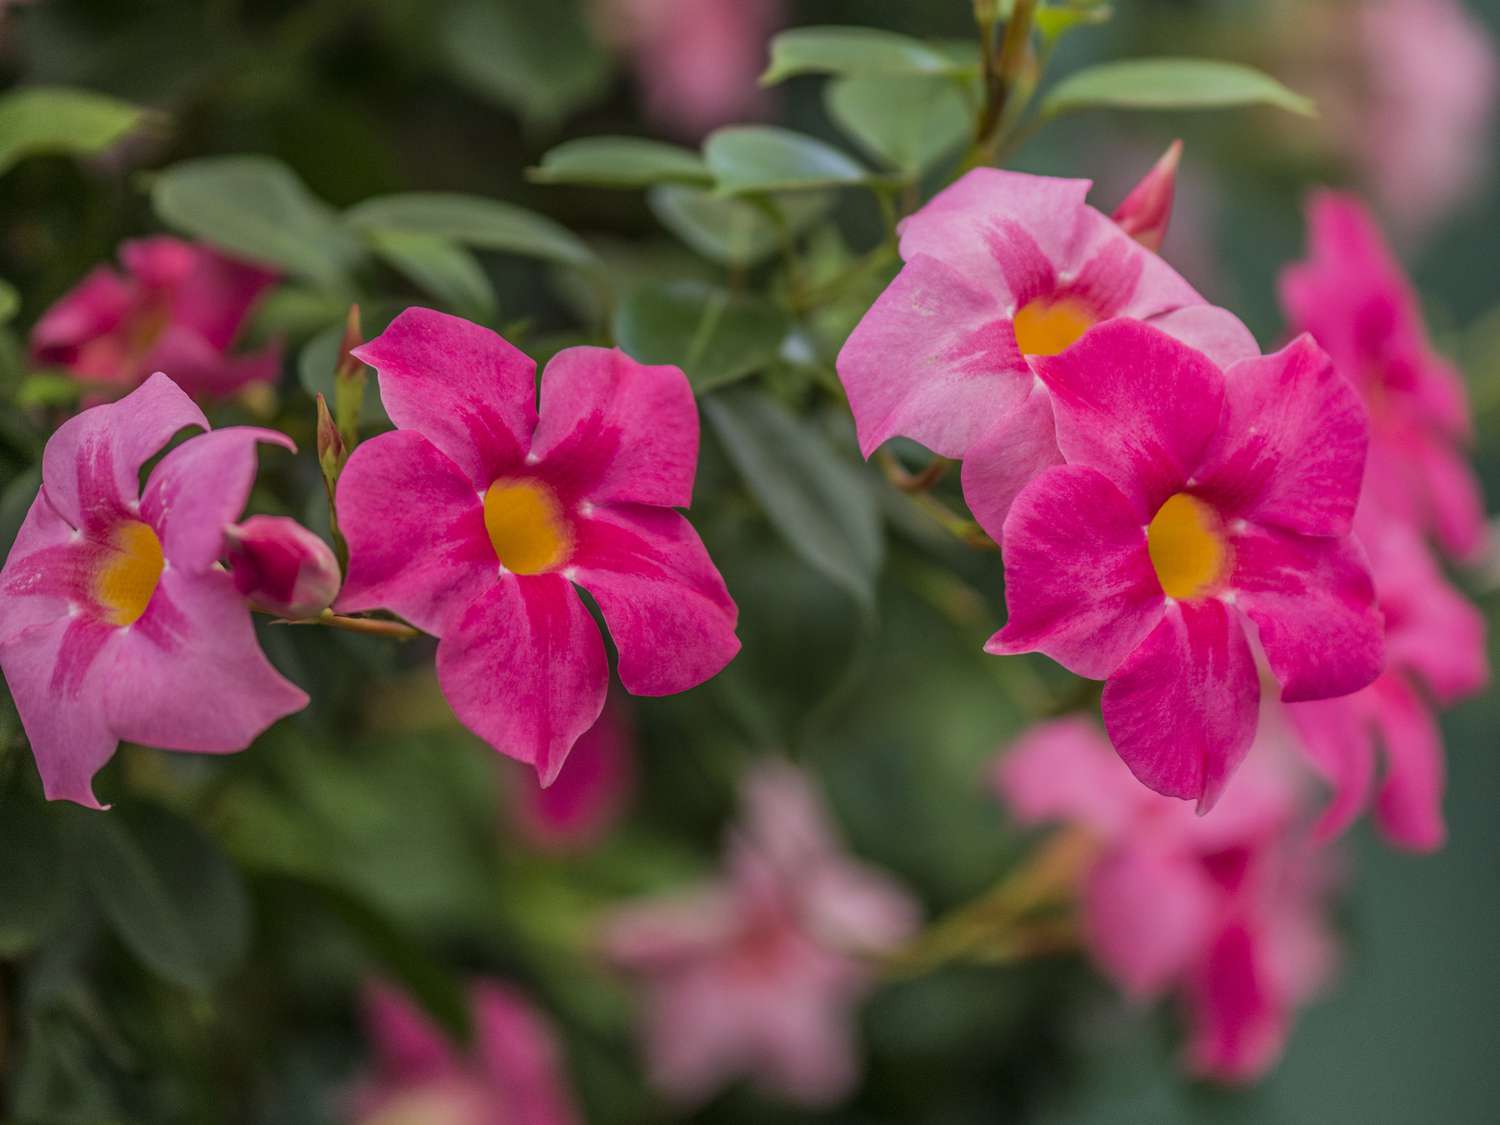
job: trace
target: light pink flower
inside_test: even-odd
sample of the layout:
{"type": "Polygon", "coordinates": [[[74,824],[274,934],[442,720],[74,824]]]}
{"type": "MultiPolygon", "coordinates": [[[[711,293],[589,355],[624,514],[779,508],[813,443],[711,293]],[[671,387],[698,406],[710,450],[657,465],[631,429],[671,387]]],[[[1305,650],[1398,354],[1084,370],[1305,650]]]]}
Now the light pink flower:
{"type": "Polygon", "coordinates": [[[1135,186],[1111,216],[1119,228],[1151,252],[1159,251],[1165,238],[1172,212],[1177,176],[1182,150],[1182,141],[1175,140],[1142,180],[1135,186]]]}
{"type": "Polygon", "coordinates": [[[33,360],[65,369],[80,380],[125,392],[140,384],[149,374],[161,370],[194,397],[221,397],[254,382],[274,382],[280,372],[281,350],[278,344],[247,355],[229,355],[230,348],[256,302],[278,277],[264,269],[227,258],[206,247],[163,236],[127,242],[119,248],[124,275],[104,264],[97,267],[39,319],[30,337],[33,360]]]}
{"type": "Polygon", "coordinates": [[[782,20],[782,0],[600,0],[601,20],[607,35],[634,53],[638,77],[644,89],[648,114],[667,128],[693,139],[719,126],[765,114],[767,95],[757,79],[768,63],[767,41],[782,20]]]}
{"type": "Polygon", "coordinates": [[[858,1078],[852,1026],[854,1009],[871,986],[872,970],[859,956],[889,950],[913,933],[918,920],[915,904],[889,878],[847,857],[832,833],[824,807],[805,776],[788,766],[766,765],[747,780],[742,818],[730,837],[726,875],[691,893],[622,910],[610,923],[604,941],[610,959],[642,980],[647,992],[646,1047],[653,1080],[667,1095],[684,1102],[699,1102],[736,1077],[750,1077],[764,1089],[801,1104],[829,1104],[846,1095],[858,1078]]]}
{"type": "Polygon", "coordinates": [[[288,517],[256,516],[226,529],[226,558],[237,589],[254,607],[266,613],[293,620],[314,617],[330,606],[338,593],[341,577],[339,564],[331,548],[321,538],[288,517]]]}
{"type": "Polygon", "coordinates": [[[1242,360],[1224,373],[1202,353],[1143,323],[1121,319],[1096,327],[1064,354],[1032,361],[1050,391],[1063,465],[1042,472],[1017,498],[1002,531],[1009,621],[985,647],[994,654],[1041,651],[1080,676],[1106,680],[1102,701],[1104,722],[1120,755],[1144,784],[1165,795],[1197,800],[1204,811],[1213,805],[1255,737],[1260,684],[1247,630],[1257,637],[1287,702],[1345,695],[1369,684],[1383,667],[1382,625],[1362,551],[1349,535],[1363,468],[1368,428],[1357,394],[1310,338],[1303,336],[1275,355],[1242,360]]]}
{"type": "Polygon", "coordinates": [[[593,726],[578,739],[552,786],[542,787],[533,771],[513,779],[508,793],[515,824],[526,841],[539,850],[562,853],[587,850],[599,842],[617,822],[629,802],[635,784],[635,757],[632,731],[623,702],[611,700],[593,726]]]}
{"type": "Polygon", "coordinates": [[[365,995],[365,1024],[375,1051],[375,1071],[352,1100],[350,1125],[577,1125],[581,1121],[564,1078],[562,1057],[551,1026],[516,989],[497,981],[480,980],[469,989],[475,1041],[469,1050],[460,1049],[401,993],[387,986],[371,986],[365,995]]]}
{"type": "Polygon", "coordinates": [[[1436,537],[1446,551],[1469,558],[1483,548],[1485,530],[1483,500],[1464,451],[1470,436],[1469,406],[1461,376],[1429,343],[1417,297],[1365,208],[1354,197],[1322,191],[1313,197],[1308,208],[1309,258],[1286,269],[1279,280],[1282,303],[1294,330],[1310,332],[1364,396],[1370,415],[1371,443],[1363,502],[1436,537]]]}
{"type": "Polygon", "coordinates": [[[1141,789],[1117,760],[1096,725],[1074,717],[1042,724],[1029,731],[998,761],[994,777],[999,794],[1021,824],[1064,823],[1086,830],[1099,849],[1080,882],[1081,922],[1086,946],[1100,969],[1134,1000],[1149,1000],[1174,992],[1185,1004],[1190,1026],[1188,1063],[1196,1072],[1225,1081],[1245,1081],[1259,1076],[1275,1062],[1286,1040],[1294,1010],[1315,992],[1332,969],[1335,951],[1326,920],[1327,860],[1299,836],[1300,795],[1291,775],[1268,749],[1247,765],[1233,796],[1210,818],[1195,817],[1187,806],[1141,789]]]}
{"type": "Polygon", "coordinates": [[[1375,805],[1376,820],[1390,841],[1408,850],[1429,851],[1441,847],[1446,835],[1441,806],[1445,774],[1441,733],[1432,712],[1434,706],[1448,706],[1479,691],[1489,679],[1484,616],[1447,583],[1422,542],[1406,527],[1389,522],[1363,531],[1386,624],[1387,670],[1365,690],[1343,698],[1293,705],[1289,714],[1315,764],[1334,787],[1334,795],[1317,829],[1324,838],[1341,833],[1367,805],[1376,772],[1376,746],[1383,748],[1386,767],[1375,805]]]}
{"type": "Polygon", "coordinates": [[[963,458],[962,481],[966,501],[985,530],[998,538],[1011,501],[1036,474],[1061,462],[1047,388],[1032,372],[1037,359],[1063,353],[1093,326],[1118,316],[1144,320],[1209,354],[1221,366],[1258,354],[1253,337],[1230,312],[1208,305],[1181,277],[1111,220],[1083,202],[1090,183],[978,168],[963,177],[902,223],[900,249],[905,266],[856,327],[838,357],[837,367],[855,418],[861,450],[866,456],[895,435],[914,439],[942,456],[963,458]]]}
{"type": "Polygon", "coordinates": [[[343,612],[385,607],[438,638],[437,670],[441,688],[460,721],[502,753],[534,765],[544,785],[555,780],[573,743],[596,722],[605,702],[608,670],[602,638],[573,583],[591,593],[611,631],[622,685],[634,695],[660,696],[686,690],[717,674],[737,652],[736,608],[694,529],[674,508],[689,505],[698,452],[699,418],[689,383],[677,367],[639,365],[620,351],[577,346],[560,352],[545,368],[538,412],[534,363],[496,334],[468,321],[415,307],[402,312],[382,335],[353,353],[378,371],[382,402],[398,429],[359,444],[339,479],[336,508],[351,558],[337,607],[343,612]]]}
{"type": "Polygon", "coordinates": [[[274,670],[257,645],[248,607],[221,565],[225,531],[240,514],[254,481],[258,441],[294,448],[285,435],[241,426],[195,436],[163,456],[140,491],[139,470],[181,428],[209,428],[200,409],[167,377],[158,373],[117,403],[92,407],[64,423],[48,441],[43,457],[43,482],[0,574],[0,662],[38,764],[46,796],[98,808],[90,781],[123,740],[175,750],[222,753],[244,749],[270,723],[307,705],[307,697],[274,670]]]}

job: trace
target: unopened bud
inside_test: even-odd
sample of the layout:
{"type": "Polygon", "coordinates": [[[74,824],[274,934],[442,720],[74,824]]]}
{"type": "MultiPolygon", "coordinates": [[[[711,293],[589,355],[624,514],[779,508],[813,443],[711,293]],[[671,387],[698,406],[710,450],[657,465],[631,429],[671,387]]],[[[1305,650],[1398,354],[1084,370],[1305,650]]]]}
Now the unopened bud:
{"type": "Polygon", "coordinates": [[[1112,216],[1115,222],[1136,241],[1153,252],[1159,250],[1166,236],[1174,198],[1176,177],[1182,150],[1182,142],[1176,139],[1146,175],[1127,196],[1112,216]]]}
{"type": "Polygon", "coordinates": [[[346,449],[343,439],[331,415],[324,397],[320,392],[316,397],[316,444],[318,461],[326,477],[336,479],[344,460],[346,449]]]}
{"type": "Polygon", "coordinates": [[[256,516],[225,530],[226,556],[236,588],[257,610],[295,621],[316,616],[333,603],[341,583],[340,569],[333,551],[323,540],[288,517],[256,516]]]}

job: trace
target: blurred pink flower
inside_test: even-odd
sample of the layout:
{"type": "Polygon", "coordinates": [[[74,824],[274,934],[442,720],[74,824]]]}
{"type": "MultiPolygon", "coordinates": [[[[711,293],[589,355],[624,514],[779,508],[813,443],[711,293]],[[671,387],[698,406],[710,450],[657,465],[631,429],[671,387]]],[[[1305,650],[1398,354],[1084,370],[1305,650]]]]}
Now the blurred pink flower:
{"type": "Polygon", "coordinates": [[[1430,345],[1417,297],[1370,214],[1356,198],[1326,190],[1313,196],[1308,207],[1308,258],[1283,270],[1279,286],[1282,303],[1293,330],[1310,332],[1362,394],[1370,414],[1370,446],[1361,504],[1436,537],[1447,552],[1467,559],[1483,548],[1485,535],[1483,498],[1465,453],[1471,430],[1467,393],[1459,372],[1430,345]]]}
{"type": "Polygon", "coordinates": [[[918,907],[891,879],[847,856],[834,836],[822,802],[803,774],[787,765],[764,764],[746,780],[741,818],[729,837],[726,873],[693,893],[623,909],[609,922],[603,942],[612,962],[641,980],[647,992],[646,1049],[654,1082],[668,1095],[682,1102],[699,1102],[736,1077],[751,1077],[765,1090],[806,1105],[830,1104],[848,1094],[859,1076],[852,1027],[854,1010],[869,989],[874,971],[861,957],[890,950],[916,930],[918,907]]]}
{"type": "Polygon", "coordinates": [[[1328,858],[1306,845],[1299,833],[1300,797],[1295,778],[1269,746],[1246,765],[1233,792],[1210,817],[1197,817],[1187,806],[1141,789],[1114,755],[1101,731],[1089,721],[1072,717],[1032,727],[997,763],[994,777],[998,793],[1021,824],[1063,823],[1090,834],[1099,849],[1080,886],[1083,936],[1095,963],[1132,999],[1149,1000],[1174,992],[1186,1006],[1190,1029],[1187,1059],[1194,1071],[1225,1081],[1250,1081],[1265,1072],[1281,1053],[1295,1008],[1309,999],[1332,971],[1336,951],[1327,923],[1328,858]]]}
{"type": "Polygon", "coordinates": [[[599,0],[600,21],[607,36],[633,53],[649,116],[674,132],[692,140],[721,125],[764,114],[768,98],[757,79],[768,63],[767,42],[782,20],[782,0],[599,0]]]}
{"type": "Polygon", "coordinates": [[[232,357],[230,348],[257,301],[278,277],[256,266],[226,258],[215,250],[167,236],[125,242],[119,250],[125,273],[100,265],[38,319],[30,339],[34,361],[62,368],[81,380],[121,394],[136,387],[150,374],[161,370],[194,397],[223,397],[255,382],[274,382],[280,374],[281,348],[275,344],[253,353],[232,357]]]}
{"type": "Polygon", "coordinates": [[[158,373],[118,402],[91,407],[67,421],[50,438],[43,454],[42,485],[0,573],[0,662],[37,762],[46,795],[99,809],[91,781],[123,740],[174,750],[225,753],[244,749],[266,726],[308,704],[307,696],[274,669],[259,648],[245,600],[221,564],[227,527],[242,513],[256,474],[256,444],[264,442],[295,448],[282,433],[239,426],[201,434],[176,446],[156,464],[141,491],[140,470],[181,428],[209,428],[202,412],[167,376],[158,373]]]}
{"type": "Polygon", "coordinates": [[[587,850],[599,842],[613,827],[627,806],[635,783],[635,759],[632,730],[623,701],[611,699],[593,726],[578,739],[552,786],[542,787],[533,770],[509,778],[509,802],[517,829],[530,845],[541,851],[563,853],[587,850]]]}
{"type": "Polygon", "coordinates": [[[342,574],[333,551],[321,538],[288,517],[256,516],[226,529],[226,557],[236,588],[254,607],[266,613],[293,620],[315,617],[331,605],[338,592],[342,574]]]}
{"type": "Polygon", "coordinates": [[[518,991],[500,982],[484,980],[472,984],[469,993],[474,1029],[474,1044],[466,1052],[453,1044],[404,994],[382,984],[369,987],[365,996],[365,1024],[375,1052],[374,1071],[352,1098],[351,1125],[577,1125],[580,1120],[565,1080],[560,1052],[552,1028],[518,991]]]}
{"type": "Polygon", "coordinates": [[[615,643],[619,680],[632,695],[659,696],[688,690],[718,673],[738,652],[737,609],[696,531],[676,509],[689,505],[698,458],[699,424],[696,400],[680,368],[639,364],[617,349],[573,346],[553,356],[537,385],[534,362],[491,330],[433,310],[410,307],[354,355],[377,370],[383,404],[398,428],[359,444],[341,474],[336,496],[339,525],[349,545],[349,569],[336,607],[342,612],[387,608],[440,639],[436,663],[441,688],[459,720],[503,754],[533,765],[543,785],[554,782],[574,743],[596,722],[604,704],[610,676],[602,638],[574,584],[591,593],[615,643]]]}

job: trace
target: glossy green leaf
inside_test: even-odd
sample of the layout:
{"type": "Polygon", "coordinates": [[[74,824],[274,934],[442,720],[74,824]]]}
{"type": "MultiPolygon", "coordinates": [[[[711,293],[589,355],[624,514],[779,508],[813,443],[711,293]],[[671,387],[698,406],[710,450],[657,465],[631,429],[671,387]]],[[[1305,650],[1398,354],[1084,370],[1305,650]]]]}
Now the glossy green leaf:
{"type": "Polygon", "coordinates": [[[500,251],[581,267],[595,265],[594,255],[582,241],[555,221],[529,210],[482,197],[451,193],[411,193],[379,197],[364,202],[346,212],[347,222],[357,230],[434,236],[480,249],[500,251]]]}
{"type": "MultiPolygon", "coordinates": [[[[696,252],[725,266],[744,267],[756,265],[776,252],[784,237],[781,226],[762,208],[744,200],[720,196],[703,190],[680,185],[659,185],[648,192],[647,203],[660,222],[696,252]]],[[[787,232],[795,235],[827,211],[832,199],[827,193],[802,193],[773,200],[769,205],[778,213],[787,232]]]]}
{"type": "Polygon", "coordinates": [[[173,165],[157,175],[152,186],[152,202],[162,221],[181,232],[216,245],[230,254],[285,270],[331,288],[348,288],[348,274],[360,257],[359,244],[339,222],[333,210],[313,195],[290,169],[275,160],[258,156],[232,156],[196,159],[173,165]]]}
{"type": "Polygon", "coordinates": [[[972,127],[971,114],[960,92],[949,79],[917,76],[839,78],[826,86],[824,96],[827,110],[838,126],[873,155],[911,175],[921,173],[963,144],[972,127]]]}
{"type": "Polygon", "coordinates": [[[149,118],[146,110],[125,102],[89,91],[59,87],[34,86],[16,89],[0,98],[0,174],[28,156],[51,153],[89,155],[105,150],[142,125],[149,118]]]}
{"type": "Polygon", "coordinates": [[[712,176],[699,153],[676,145],[640,137],[598,136],[568,141],[548,151],[538,166],[527,173],[533,181],[555,184],[581,184],[617,188],[641,188],[657,183],[669,182],[707,186],[712,183],[712,176]]]}
{"type": "Polygon", "coordinates": [[[188,821],[159,806],[135,803],[116,807],[108,813],[77,817],[71,830],[82,834],[82,860],[92,895],[117,935],[143,963],[165,978],[187,987],[205,990],[240,964],[248,946],[250,927],[249,902],[239,874],[215,840],[188,821]]]}
{"type": "Polygon", "coordinates": [[[871,173],[853,157],[815,138],[773,126],[733,126],[712,132],[704,144],[704,156],[719,191],[735,194],[809,190],[859,184],[870,179],[871,173]]]}
{"type": "Polygon", "coordinates": [[[769,86],[799,74],[818,73],[848,76],[933,75],[962,75],[976,73],[979,63],[972,45],[956,51],[952,45],[929,43],[893,32],[873,28],[824,26],[799,28],[780,33],[772,39],[770,65],[760,80],[769,86]]]}
{"type": "Polygon", "coordinates": [[[488,277],[471,252],[443,237],[399,231],[376,230],[369,233],[375,254],[440,302],[446,310],[473,320],[489,320],[496,311],[496,296],[488,277]]]}
{"type": "Polygon", "coordinates": [[[1102,108],[1162,110],[1222,108],[1262,104],[1304,115],[1316,113],[1312,101],[1290,90],[1269,75],[1242,64],[1214,60],[1183,58],[1146,58],[1104,63],[1072,73],[1052,88],[1041,103],[1041,115],[1051,117],[1083,109],[1102,108]]]}
{"type": "Polygon", "coordinates": [[[637,361],[653,364],[675,364],[684,370],[697,393],[701,394],[764,368],[774,360],[791,325],[787,315],[775,305],[761,298],[731,295],[726,291],[697,281],[645,285],[629,293],[616,308],[612,328],[618,344],[637,361]]]}
{"type": "Polygon", "coordinates": [[[41,805],[10,792],[3,795],[4,813],[0,817],[0,910],[0,958],[15,958],[29,951],[41,941],[58,916],[64,900],[65,883],[63,861],[64,849],[53,819],[41,805]]]}
{"type": "Polygon", "coordinates": [[[703,400],[703,410],[726,452],[780,534],[796,555],[848,591],[866,611],[874,611],[876,580],[884,559],[884,539],[875,495],[859,467],[835,451],[822,431],[810,420],[793,415],[768,395],[751,389],[734,388],[703,400]]]}

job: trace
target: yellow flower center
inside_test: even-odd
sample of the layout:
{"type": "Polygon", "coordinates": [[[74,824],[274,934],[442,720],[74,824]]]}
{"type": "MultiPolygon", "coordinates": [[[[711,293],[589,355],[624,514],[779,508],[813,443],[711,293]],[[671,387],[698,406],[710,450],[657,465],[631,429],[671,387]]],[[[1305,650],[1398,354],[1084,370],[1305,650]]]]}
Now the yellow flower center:
{"type": "Polygon", "coordinates": [[[1018,309],[1013,318],[1013,326],[1018,348],[1025,356],[1052,356],[1064,351],[1079,339],[1097,320],[1092,311],[1080,301],[1066,298],[1058,301],[1036,298],[1018,309]]]}
{"type": "Polygon", "coordinates": [[[571,548],[571,536],[556,498],[547,486],[537,481],[501,478],[492,484],[484,495],[484,520],[492,545],[501,564],[511,572],[524,575],[537,574],[557,567],[565,560],[571,548]]]}
{"type": "Polygon", "coordinates": [[[94,593],[97,601],[108,610],[108,619],[114,625],[127,626],[139,619],[146,610],[157,587],[164,567],[164,555],[160,541],[153,529],[144,522],[134,520],[121,523],[112,534],[107,557],[95,576],[94,593]]]}
{"type": "Polygon", "coordinates": [[[1164,593],[1179,600],[1191,600],[1202,595],[1220,579],[1224,572],[1228,554],[1216,514],[1210,506],[1185,493],[1176,493],[1163,504],[1147,528],[1149,555],[1164,593]]]}

